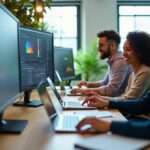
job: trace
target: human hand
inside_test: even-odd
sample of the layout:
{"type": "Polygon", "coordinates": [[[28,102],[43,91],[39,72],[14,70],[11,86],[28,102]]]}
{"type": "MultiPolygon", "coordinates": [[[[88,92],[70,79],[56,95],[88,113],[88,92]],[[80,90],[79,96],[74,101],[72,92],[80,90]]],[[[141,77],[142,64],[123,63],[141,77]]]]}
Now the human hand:
{"type": "Polygon", "coordinates": [[[88,96],[95,95],[97,95],[97,92],[96,92],[91,89],[85,89],[79,88],[75,88],[73,89],[72,89],[71,93],[74,94],[80,94],[88,96]]]}
{"type": "Polygon", "coordinates": [[[82,105],[87,104],[87,106],[92,107],[101,108],[108,107],[109,103],[109,101],[105,100],[102,96],[96,95],[92,95],[94,96],[90,96],[86,97],[82,104],[82,105]]]}
{"type": "Polygon", "coordinates": [[[86,86],[87,86],[87,82],[85,81],[80,81],[78,84],[79,87],[86,86]]]}
{"type": "Polygon", "coordinates": [[[93,131],[93,130],[97,132],[101,132],[104,133],[109,131],[110,130],[111,122],[102,120],[103,119],[99,119],[95,117],[88,117],[86,118],[85,118],[79,122],[76,126],[77,131],[81,132],[92,131],[93,131]],[[84,128],[86,125],[90,125],[92,127],[86,130],[84,130],[84,128]],[[89,129],[94,129],[92,130],[89,129]]]}
{"type": "Polygon", "coordinates": [[[71,94],[78,95],[78,94],[81,95],[82,93],[81,92],[81,88],[74,88],[71,90],[71,94]]]}

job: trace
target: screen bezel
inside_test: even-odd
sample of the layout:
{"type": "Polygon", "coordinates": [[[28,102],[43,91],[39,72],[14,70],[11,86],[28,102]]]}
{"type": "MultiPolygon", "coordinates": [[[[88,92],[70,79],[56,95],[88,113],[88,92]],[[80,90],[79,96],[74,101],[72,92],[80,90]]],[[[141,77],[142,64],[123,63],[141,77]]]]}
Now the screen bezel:
{"type": "MultiPolygon", "coordinates": [[[[26,31],[29,32],[27,31],[31,32],[30,31],[37,34],[46,34],[51,37],[52,42],[52,44],[54,40],[53,39],[53,33],[45,31],[37,30],[39,29],[34,29],[30,27],[28,27],[20,26],[19,29],[19,38],[22,31],[26,31]]],[[[21,91],[25,91],[32,90],[37,88],[38,84],[34,85],[36,84],[33,85],[29,85],[28,87],[23,87],[21,81],[21,73],[22,75],[21,68],[21,60],[20,62],[20,87],[21,91]]],[[[54,82],[54,48],[53,43],[51,48],[53,49],[51,50],[52,56],[52,67],[51,65],[52,71],[52,77],[51,78],[54,82]]],[[[19,41],[19,58],[21,54],[20,53],[20,38],[19,41]]]]}
{"type": "Polygon", "coordinates": [[[21,87],[20,76],[21,78],[20,73],[20,69],[19,65],[20,67],[19,54],[19,29],[20,23],[18,19],[7,9],[4,5],[0,4],[0,8],[4,10],[8,15],[16,21],[17,27],[17,32],[18,30],[17,37],[18,45],[18,49],[17,54],[18,52],[18,59],[17,57],[18,61],[18,76],[19,82],[18,80],[19,86],[18,84],[19,90],[18,88],[18,93],[15,94],[17,95],[15,95],[6,103],[2,106],[0,108],[0,113],[6,109],[4,108],[6,108],[14,102],[15,102],[17,98],[18,98],[23,94],[19,92],[21,92],[21,87]]]}

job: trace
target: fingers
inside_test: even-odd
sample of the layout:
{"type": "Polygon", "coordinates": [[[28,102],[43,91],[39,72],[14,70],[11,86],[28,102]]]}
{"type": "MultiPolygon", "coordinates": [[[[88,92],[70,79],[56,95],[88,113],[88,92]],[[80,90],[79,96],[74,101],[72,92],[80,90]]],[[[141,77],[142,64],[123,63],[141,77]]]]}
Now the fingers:
{"type": "Polygon", "coordinates": [[[82,90],[78,88],[74,88],[76,89],[72,89],[71,93],[75,93],[75,94],[80,92],[82,90]]]}
{"type": "Polygon", "coordinates": [[[87,94],[90,96],[91,95],[97,95],[97,92],[93,91],[91,91],[87,94]]]}
{"type": "Polygon", "coordinates": [[[87,84],[87,82],[85,81],[81,81],[78,85],[80,87],[88,85],[87,84]]]}
{"type": "Polygon", "coordinates": [[[81,104],[83,105],[87,104],[88,107],[98,107],[98,103],[94,101],[87,101],[89,100],[85,101],[81,104]]]}
{"type": "Polygon", "coordinates": [[[77,130],[80,130],[78,131],[82,130],[83,126],[87,125],[91,125],[92,127],[93,121],[97,118],[93,117],[89,117],[87,118],[86,118],[80,121],[76,126],[77,130]]]}
{"type": "Polygon", "coordinates": [[[72,89],[71,93],[75,93],[74,94],[78,93],[89,96],[93,95],[97,95],[97,92],[93,91],[89,89],[75,88],[73,89],[72,89]]]}
{"type": "Polygon", "coordinates": [[[80,121],[76,126],[76,128],[79,132],[83,132],[88,131],[89,128],[86,128],[87,126],[94,131],[104,133],[109,131],[111,127],[111,120],[110,122],[108,121],[103,120],[95,118],[96,117],[89,117],[87,118],[86,118],[80,121]]]}
{"type": "Polygon", "coordinates": [[[91,97],[86,97],[82,104],[83,105],[87,103],[87,104],[91,101],[93,100],[93,96],[89,96],[91,97]]]}
{"type": "Polygon", "coordinates": [[[83,88],[82,93],[86,95],[91,95],[89,94],[93,92],[89,89],[84,89],[83,88]]]}
{"type": "Polygon", "coordinates": [[[82,104],[83,104],[83,105],[87,103],[88,104],[93,103],[97,103],[98,102],[97,97],[98,96],[93,96],[95,95],[86,97],[82,104]]]}

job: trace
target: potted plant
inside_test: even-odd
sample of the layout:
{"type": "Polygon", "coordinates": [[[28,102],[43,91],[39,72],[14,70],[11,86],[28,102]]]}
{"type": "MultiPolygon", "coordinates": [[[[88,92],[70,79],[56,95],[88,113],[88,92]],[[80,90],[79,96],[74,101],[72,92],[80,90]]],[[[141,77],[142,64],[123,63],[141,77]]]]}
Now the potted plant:
{"type": "Polygon", "coordinates": [[[90,47],[85,50],[80,49],[77,53],[74,60],[75,60],[76,74],[81,74],[83,80],[89,81],[96,80],[100,74],[104,74],[105,70],[106,72],[107,67],[106,62],[100,59],[97,49],[96,42],[95,40],[91,45],[90,47]]]}

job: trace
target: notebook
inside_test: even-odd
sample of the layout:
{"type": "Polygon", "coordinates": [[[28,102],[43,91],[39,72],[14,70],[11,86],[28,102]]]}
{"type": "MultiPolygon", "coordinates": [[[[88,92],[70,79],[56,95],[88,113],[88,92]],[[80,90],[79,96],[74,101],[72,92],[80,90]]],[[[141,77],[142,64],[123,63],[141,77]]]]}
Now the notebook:
{"type": "MultiPolygon", "coordinates": [[[[51,94],[52,90],[51,89],[49,94],[47,87],[48,83],[49,82],[41,82],[38,87],[37,89],[41,99],[44,105],[46,111],[49,118],[52,123],[53,127],[56,132],[69,132],[69,133],[73,132],[77,132],[75,127],[81,119],[88,115],[85,114],[81,115],[83,114],[70,113],[70,112],[67,114],[62,113],[62,108],[61,106],[55,98],[52,97],[55,96],[51,94]]],[[[111,115],[111,113],[106,111],[106,112],[99,113],[98,111],[97,116],[98,117],[110,117],[111,115]]],[[[90,116],[95,116],[95,114],[87,114],[90,116]]],[[[90,126],[86,126],[85,129],[90,128],[90,126]]]]}
{"type": "Polygon", "coordinates": [[[130,150],[141,149],[145,147],[150,144],[150,140],[144,140],[132,138],[111,134],[102,134],[100,135],[96,135],[88,137],[82,137],[77,141],[75,142],[74,147],[81,150],[81,149],[88,150],[113,150],[130,150]]]}
{"type": "Polygon", "coordinates": [[[51,89],[53,90],[53,94],[55,95],[62,106],[64,110],[65,108],[65,110],[68,109],[72,110],[75,109],[81,110],[84,109],[84,110],[91,109],[96,109],[96,107],[90,107],[83,105],[82,104],[83,101],[79,100],[79,97],[70,98],[72,97],[70,97],[65,100],[65,97],[62,101],[62,99],[59,93],[55,87],[51,79],[48,77],[47,80],[51,89]]]}

